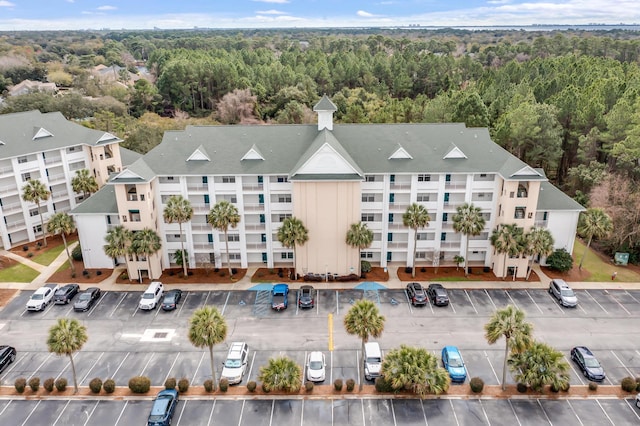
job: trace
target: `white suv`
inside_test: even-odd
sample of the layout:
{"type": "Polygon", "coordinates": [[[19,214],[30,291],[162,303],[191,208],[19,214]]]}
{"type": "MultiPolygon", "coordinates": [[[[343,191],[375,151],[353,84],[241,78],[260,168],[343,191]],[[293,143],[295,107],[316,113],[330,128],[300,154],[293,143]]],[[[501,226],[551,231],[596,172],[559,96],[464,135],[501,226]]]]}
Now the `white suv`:
{"type": "Polygon", "coordinates": [[[223,368],[221,378],[224,378],[228,380],[229,384],[236,384],[241,382],[246,370],[248,354],[248,345],[243,342],[233,342],[228,352],[227,359],[223,364],[223,368]]]}
{"type": "Polygon", "coordinates": [[[139,304],[139,309],[144,310],[152,310],[157,306],[161,299],[163,295],[163,284],[158,281],[153,281],[145,291],[142,295],[139,304]]]}
{"type": "Polygon", "coordinates": [[[39,311],[44,310],[49,303],[53,300],[54,293],[58,288],[58,284],[48,284],[44,286],[37,289],[31,296],[27,303],[26,307],[28,311],[39,311]]]}

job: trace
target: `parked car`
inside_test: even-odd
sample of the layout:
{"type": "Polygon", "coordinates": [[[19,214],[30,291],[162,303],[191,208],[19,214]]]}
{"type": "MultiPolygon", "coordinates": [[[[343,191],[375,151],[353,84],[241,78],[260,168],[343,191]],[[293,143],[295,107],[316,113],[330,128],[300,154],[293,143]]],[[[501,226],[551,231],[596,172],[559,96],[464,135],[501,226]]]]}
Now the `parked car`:
{"type": "Polygon", "coordinates": [[[233,342],[230,346],[226,360],[223,364],[223,368],[221,378],[226,378],[230,384],[237,384],[241,382],[246,371],[248,355],[248,345],[244,342],[233,342]]]}
{"type": "Polygon", "coordinates": [[[26,307],[28,311],[39,311],[44,310],[49,303],[53,300],[54,293],[58,288],[58,284],[46,284],[46,285],[37,289],[31,296],[27,303],[26,307]]]}
{"type": "Polygon", "coordinates": [[[0,373],[11,363],[15,361],[16,355],[16,349],[13,347],[5,345],[1,345],[0,348],[0,373]]]}
{"type": "Polygon", "coordinates": [[[313,382],[323,382],[325,379],[325,368],[326,366],[324,353],[320,351],[314,351],[309,354],[307,362],[307,380],[313,382]]]}
{"type": "Polygon", "coordinates": [[[314,298],[314,290],[313,286],[309,285],[302,285],[298,291],[297,300],[298,298],[298,306],[301,308],[313,308],[315,303],[314,298]]]}
{"type": "Polygon", "coordinates": [[[162,304],[161,306],[163,310],[167,311],[176,309],[178,304],[181,299],[182,291],[179,289],[173,289],[164,293],[162,304]]]}
{"type": "Polygon", "coordinates": [[[640,408],[640,394],[639,392],[636,396],[635,401],[635,403],[636,407],[640,408]]]}
{"type": "Polygon", "coordinates": [[[443,365],[449,374],[453,382],[463,382],[466,380],[467,372],[463,359],[457,347],[453,346],[445,346],[442,350],[441,356],[443,365]]]}
{"type": "Polygon", "coordinates": [[[154,400],[148,419],[148,426],[166,426],[170,425],[179,399],[178,391],[174,389],[166,389],[159,392],[154,400]]]}
{"type": "Polygon", "coordinates": [[[410,282],[406,287],[407,294],[413,306],[423,305],[421,306],[427,305],[428,301],[426,292],[424,288],[419,283],[415,282],[410,282]]]}
{"type": "Polygon", "coordinates": [[[562,306],[567,307],[577,307],[577,297],[575,293],[563,279],[554,279],[550,282],[549,289],[549,293],[559,301],[562,306]]]}
{"type": "Polygon", "coordinates": [[[434,305],[439,306],[447,306],[449,303],[449,299],[447,291],[441,284],[437,283],[433,283],[428,286],[427,291],[429,298],[434,305]]]}
{"type": "Polygon", "coordinates": [[[163,295],[163,284],[158,281],[152,281],[148,287],[142,295],[139,304],[139,309],[144,310],[153,310],[161,300],[163,295]]]}
{"type": "Polygon", "coordinates": [[[271,294],[271,301],[272,309],[278,311],[286,309],[288,306],[288,296],[289,288],[287,284],[277,284],[273,286],[271,294]]]}
{"type": "Polygon", "coordinates": [[[83,312],[89,310],[93,305],[99,298],[101,294],[101,290],[96,287],[88,287],[85,291],[81,293],[77,299],[74,304],[74,311],[83,312]]]}
{"type": "Polygon", "coordinates": [[[68,304],[79,291],[79,287],[80,288],[78,284],[66,284],[55,291],[54,296],[54,304],[68,304]]]}
{"type": "Polygon", "coordinates": [[[605,377],[604,369],[591,351],[586,346],[578,346],[571,349],[571,358],[578,366],[582,371],[584,375],[588,380],[595,381],[602,381],[605,377]]]}
{"type": "Polygon", "coordinates": [[[381,375],[382,360],[383,361],[381,348],[377,342],[367,342],[365,344],[363,360],[365,376],[365,380],[373,380],[381,375]]]}

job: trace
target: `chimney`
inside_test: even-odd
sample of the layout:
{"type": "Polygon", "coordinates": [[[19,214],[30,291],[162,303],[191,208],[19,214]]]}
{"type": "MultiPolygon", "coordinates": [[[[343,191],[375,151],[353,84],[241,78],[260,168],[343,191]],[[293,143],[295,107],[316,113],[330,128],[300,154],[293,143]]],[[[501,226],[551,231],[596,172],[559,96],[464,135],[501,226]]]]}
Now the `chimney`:
{"type": "Polygon", "coordinates": [[[338,110],[334,103],[325,94],[320,100],[312,109],[318,114],[318,131],[325,129],[332,131],[333,129],[333,113],[338,110]]]}

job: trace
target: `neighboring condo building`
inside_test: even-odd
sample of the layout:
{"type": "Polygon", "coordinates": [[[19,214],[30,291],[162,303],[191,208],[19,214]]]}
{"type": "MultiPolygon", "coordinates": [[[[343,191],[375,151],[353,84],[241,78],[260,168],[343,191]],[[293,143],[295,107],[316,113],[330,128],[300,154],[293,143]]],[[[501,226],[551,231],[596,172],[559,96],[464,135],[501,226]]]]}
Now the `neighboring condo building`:
{"type": "Polygon", "coordinates": [[[121,172],[121,161],[119,145],[122,140],[111,134],[103,131],[93,130],[69,121],[59,112],[47,113],[43,114],[38,111],[30,111],[10,114],[0,115],[0,213],[3,219],[0,223],[0,234],[2,247],[8,249],[19,244],[36,240],[42,236],[41,223],[36,203],[22,201],[22,189],[29,179],[40,180],[51,193],[48,200],[41,202],[40,207],[45,224],[52,215],[58,212],[67,212],[76,207],[83,199],[83,195],[72,190],[71,181],[78,170],[88,169],[101,187],[107,181],[110,173],[121,172]]]}
{"type": "Polygon", "coordinates": [[[456,208],[466,202],[481,208],[486,222],[485,231],[469,240],[469,265],[491,268],[499,277],[503,270],[524,277],[528,259],[494,254],[490,241],[491,232],[501,223],[514,223],[527,230],[536,225],[549,227],[555,239],[555,247],[572,251],[578,217],[583,208],[548,182],[544,174],[519,160],[491,140],[487,128],[466,128],[464,124],[333,124],[334,105],[325,95],[314,108],[318,115],[318,125],[189,126],[183,131],[166,131],[162,143],[110,180],[109,184],[74,211],[87,268],[113,268],[114,262],[127,264],[129,278],[149,277],[149,263],[153,279],[172,264],[183,237],[192,269],[207,264],[222,268],[227,262],[224,235],[207,224],[206,216],[215,204],[224,199],[236,206],[242,218],[237,228],[228,231],[231,266],[245,268],[249,266],[293,267],[293,249],[283,247],[276,235],[283,220],[292,216],[300,219],[308,230],[308,241],[296,249],[295,265],[299,273],[357,273],[360,257],[376,265],[413,265],[413,231],[403,225],[402,215],[412,202],[426,206],[430,216],[429,226],[417,232],[417,267],[452,264],[454,256],[465,256],[465,237],[452,229],[456,208]],[[164,248],[149,259],[127,256],[116,260],[106,257],[102,248],[106,231],[119,223],[134,231],[148,227],[158,231],[164,248]],[[182,237],[178,225],[163,222],[163,210],[168,197],[179,194],[190,201],[194,211],[192,220],[182,225],[182,237]],[[362,221],[375,233],[372,245],[361,252],[344,241],[350,225],[362,221]]]}

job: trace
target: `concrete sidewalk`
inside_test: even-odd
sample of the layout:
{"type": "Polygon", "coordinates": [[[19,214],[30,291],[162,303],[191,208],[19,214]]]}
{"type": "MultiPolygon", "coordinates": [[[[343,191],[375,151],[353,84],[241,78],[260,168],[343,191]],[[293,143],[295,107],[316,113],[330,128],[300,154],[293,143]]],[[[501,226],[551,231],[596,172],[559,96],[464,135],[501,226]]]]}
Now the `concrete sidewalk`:
{"type": "MultiPolygon", "coordinates": [[[[533,264],[533,270],[540,279],[535,281],[514,281],[508,278],[492,281],[446,281],[442,282],[445,287],[453,289],[544,289],[548,288],[551,278],[545,275],[538,264],[533,264]]],[[[21,256],[5,251],[0,254],[22,263],[41,273],[30,283],[16,283],[8,282],[0,283],[0,288],[27,290],[34,290],[43,285],[46,281],[67,259],[67,252],[63,250],[55,260],[48,266],[41,265],[21,256]]],[[[212,284],[165,283],[167,288],[179,288],[185,291],[232,290],[247,290],[261,283],[251,283],[251,277],[256,273],[257,267],[250,267],[242,279],[234,283],[212,284]]],[[[570,286],[576,290],[585,289],[618,290],[640,289],[640,282],[621,282],[613,280],[605,282],[569,282],[570,286]]],[[[121,266],[113,270],[112,274],[97,284],[81,284],[82,288],[96,285],[104,291],[141,291],[142,287],[138,284],[117,284],[116,279],[125,270],[121,266]]],[[[353,289],[360,286],[363,282],[312,282],[313,288],[330,290],[353,289]]],[[[404,289],[408,282],[401,281],[396,274],[397,267],[389,267],[389,281],[378,283],[384,287],[390,289],[404,289]]],[[[296,282],[289,285],[294,289],[305,284],[296,282]]],[[[69,246],[70,253],[77,243],[77,241],[69,246]]]]}

